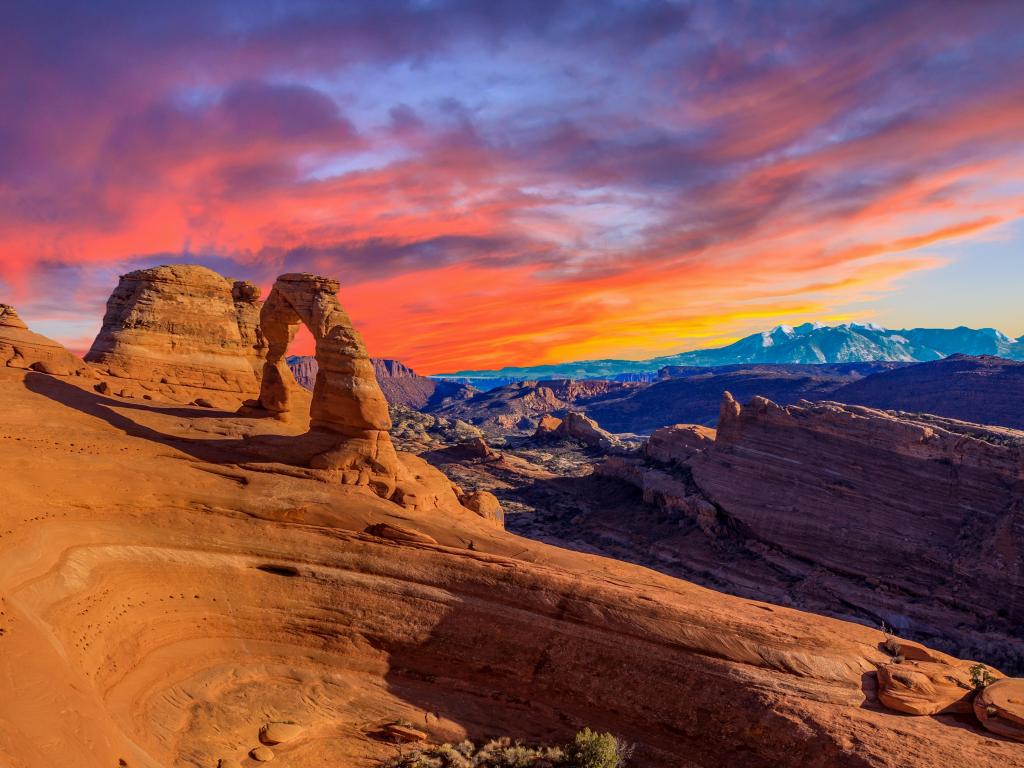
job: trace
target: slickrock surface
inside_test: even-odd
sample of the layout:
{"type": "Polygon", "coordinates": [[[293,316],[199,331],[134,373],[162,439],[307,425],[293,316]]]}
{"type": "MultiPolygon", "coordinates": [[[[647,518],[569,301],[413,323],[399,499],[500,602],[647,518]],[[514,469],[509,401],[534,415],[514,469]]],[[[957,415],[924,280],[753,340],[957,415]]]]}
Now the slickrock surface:
{"type": "Polygon", "coordinates": [[[18,315],[14,307],[0,303],[0,364],[9,368],[28,369],[59,376],[80,376],[95,377],[95,375],[83,361],[71,353],[57,342],[42,335],[32,332],[18,315]]]}
{"type": "Polygon", "coordinates": [[[178,402],[189,402],[200,396],[220,407],[231,408],[260,390],[255,364],[261,357],[262,343],[255,324],[259,293],[252,283],[233,282],[204,267],[191,265],[166,265],[124,274],[108,301],[101,329],[85,359],[113,378],[111,388],[114,393],[137,397],[147,393],[178,402]]]}
{"type": "Polygon", "coordinates": [[[907,634],[968,658],[979,658],[1011,670],[1024,670],[1024,608],[1013,596],[1024,590],[1024,433],[923,415],[898,414],[826,402],[781,407],[761,397],[744,406],[725,396],[717,433],[685,425],[655,431],[646,449],[647,461],[620,459],[607,462],[600,473],[630,482],[642,491],[644,500],[678,523],[676,532],[646,524],[647,548],[657,548],[666,562],[703,571],[725,588],[880,625],[884,622],[907,634]],[[721,555],[697,552],[698,542],[686,536],[687,526],[695,526],[711,539],[721,555]]]}
{"type": "Polygon", "coordinates": [[[355,486],[324,482],[307,470],[266,457],[268,446],[286,449],[303,425],[103,396],[70,380],[0,367],[0,467],[0,680],[0,762],[21,768],[112,768],[209,768],[220,758],[245,763],[267,721],[302,723],[302,737],[273,748],[277,764],[369,767],[394,754],[394,746],[375,737],[387,723],[409,722],[438,742],[503,735],[552,743],[566,740],[583,725],[612,731],[637,744],[636,766],[914,768],[948,765],[1008,768],[1024,766],[1022,745],[1001,739],[961,716],[907,717],[882,710],[875,699],[874,666],[887,661],[880,631],[712,591],[628,564],[559,549],[509,534],[469,510],[407,509],[355,486]],[[361,532],[381,522],[414,530],[438,542],[390,539],[361,532]]]}

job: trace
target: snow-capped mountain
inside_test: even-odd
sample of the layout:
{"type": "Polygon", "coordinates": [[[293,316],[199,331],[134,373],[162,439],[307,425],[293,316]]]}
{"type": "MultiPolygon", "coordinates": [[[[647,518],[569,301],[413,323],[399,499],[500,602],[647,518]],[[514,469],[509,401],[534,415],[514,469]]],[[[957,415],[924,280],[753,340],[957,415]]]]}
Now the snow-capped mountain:
{"type": "Polygon", "coordinates": [[[992,355],[1024,361],[1024,337],[1015,339],[993,328],[914,329],[892,330],[870,323],[847,323],[836,325],[806,323],[798,326],[779,325],[770,330],[751,335],[724,347],[692,351],[640,361],[607,359],[497,370],[467,371],[437,376],[462,381],[486,388],[513,381],[558,378],[613,378],[652,373],[668,365],[713,366],[753,363],[780,364],[801,364],[885,361],[921,362],[940,359],[953,354],[992,355]]]}
{"type": "Polygon", "coordinates": [[[722,348],[689,352],[657,359],[662,365],[724,365],[742,363],[834,363],[886,360],[891,361],[920,362],[940,359],[952,354],[993,355],[1024,360],[1024,343],[991,328],[975,329],[960,327],[953,329],[926,329],[890,330],[871,323],[847,323],[834,326],[807,323],[796,327],[780,325],[770,331],[754,334],[722,348]]]}

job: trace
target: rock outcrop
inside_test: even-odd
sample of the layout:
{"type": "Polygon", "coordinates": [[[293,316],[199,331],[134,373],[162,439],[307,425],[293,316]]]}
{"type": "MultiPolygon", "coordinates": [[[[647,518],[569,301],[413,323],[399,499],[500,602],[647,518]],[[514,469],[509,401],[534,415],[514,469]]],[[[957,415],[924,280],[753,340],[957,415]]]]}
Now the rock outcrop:
{"type": "Polygon", "coordinates": [[[986,686],[978,693],[973,702],[973,710],[980,722],[989,730],[1002,736],[1024,742],[1024,678],[1009,678],[995,681],[986,686]]]}
{"type": "Polygon", "coordinates": [[[94,377],[95,374],[86,363],[74,355],[57,342],[42,335],[30,331],[12,306],[0,303],[0,364],[10,368],[28,369],[57,376],[81,376],[94,377]]]}
{"type": "Polygon", "coordinates": [[[310,330],[316,343],[317,372],[310,412],[310,430],[337,434],[336,444],[312,458],[312,467],[342,471],[345,482],[368,484],[372,478],[393,488],[396,477],[403,473],[388,433],[391,423],[388,406],[375,377],[373,367],[362,341],[336,297],[340,285],[337,280],[308,274],[286,274],[278,278],[261,310],[260,326],[267,345],[259,402],[266,411],[281,414],[289,412],[293,407],[291,390],[294,380],[285,359],[287,349],[301,323],[310,330]]]}
{"type": "Polygon", "coordinates": [[[231,281],[204,267],[192,265],[165,265],[124,274],[108,301],[102,327],[85,359],[117,381],[111,384],[113,393],[139,397],[146,393],[179,402],[189,402],[200,396],[219,405],[231,406],[259,392],[259,367],[263,356],[263,344],[256,321],[259,310],[259,290],[252,283],[231,281]]]}
{"type": "Polygon", "coordinates": [[[590,448],[607,451],[620,445],[618,438],[600,427],[597,422],[580,411],[568,411],[560,419],[549,414],[542,418],[534,434],[535,438],[541,440],[570,440],[578,442],[590,448]]]}
{"type": "Polygon", "coordinates": [[[713,448],[687,462],[696,483],[709,498],[757,538],[828,567],[864,578],[875,578],[933,600],[968,601],[983,620],[1004,620],[1007,629],[1024,627],[1024,606],[1005,596],[1024,592],[1024,433],[928,416],[915,417],[828,402],[779,406],[761,397],[742,407],[726,395],[713,448]]]}
{"type": "Polygon", "coordinates": [[[398,456],[389,434],[392,423],[387,402],[377,382],[373,366],[360,337],[337,298],[338,280],[310,274],[286,274],[277,279],[261,310],[260,326],[267,348],[258,403],[263,410],[283,417],[295,408],[297,387],[284,354],[300,325],[306,325],[316,342],[317,373],[309,410],[309,432],[297,439],[309,450],[308,463],[313,468],[335,472],[343,484],[367,486],[377,494],[411,509],[461,509],[452,482],[422,459],[409,455],[398,456]]]}
{"type": "MultiPolygon", "coordinates": [[[[598,471],[640,487],[646,501],[698,527],[721,547],[741,547],[747,554],[726,567],[738,590],[765,597],[777,589],[792,604],[895,626],[900,632],[968,657],[983,658],[1010,670],[1024,670],[1024,606],[1011,596],[1024,591],[1024,433],[925,415],[898,414],[829,402],[805,402],[783,408],[759,396],[742,406],[726,393],[717,431],[682,425],[654,431],[646,447],[646,460],[611,459],[598,471]],[[794,572],[776,585],[772,572],[794,572]],[[746,586],[756,573],[758,590],[746,586]]],[[[659,551],[677,561],[707,557],[692,550],[684,535],[658,542],[659,551]]]]}
{"type": "Polygon", "coordinates": [[[499,525],[504,525],[505,515],[500,502],[493,493],[480,490],[460,497],[461,504],[475,512],[480,516],[499,525]]]}
{"type": "Polygon", "coordinates": [[[955,664],[907,660],[900,663],[879,664],[877,673],[879,684],[878,696],[881,703],[890,709],[912,715],[963,714],[972,712],[972,698],[974,693],[967,662],[959,662],[955,664]]]}

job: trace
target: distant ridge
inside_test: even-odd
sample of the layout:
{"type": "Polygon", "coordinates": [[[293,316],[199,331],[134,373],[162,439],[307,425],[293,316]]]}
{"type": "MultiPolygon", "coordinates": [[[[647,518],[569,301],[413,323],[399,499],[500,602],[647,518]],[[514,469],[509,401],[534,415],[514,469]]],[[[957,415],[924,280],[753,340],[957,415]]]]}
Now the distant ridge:
{"type": "Polygon", "coordinates": [[[836,325],[807,323],[797,326],[780,325],[768,331],[753,334],[725,347],[693,351],[638,361],[611,359],[582,361],[530,367],[510,367],[494,370],[469,370],[435,376],[487,388],[517,381],[553,378],[587,379],[594,378],[621,379],[653,374],[666,365],[715,366],[746,364],[831,364],[874,361],[923,362],[937,360],[956,354],[997,356],[1014,360],[1024,360],[1024,337],[1015,339],[993,328],[972,329],[962,326],[951,329],[935,329],[921,328],[892,330],[870,323],[847,323],[836,325]]]}

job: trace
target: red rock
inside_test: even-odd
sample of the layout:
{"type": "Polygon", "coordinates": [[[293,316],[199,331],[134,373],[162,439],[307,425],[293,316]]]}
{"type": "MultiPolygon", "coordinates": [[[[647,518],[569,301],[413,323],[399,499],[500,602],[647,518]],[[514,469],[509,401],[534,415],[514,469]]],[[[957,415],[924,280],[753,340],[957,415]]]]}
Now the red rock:
{"type": "Polygon", "coordinates": [[[57,376],[78,376],[95,377],[95,374],[85,362],[74,355],[57,342],[44,336],[30,331],[12,306],[0,303],[0,364],[12,368],[31,370],[57,376]]]}
{"type": "Polygon", "coordinates": [[[908,714],[927,715],[970,712],[973,689],[967,663],[960,662],[955,666],[950,664],[922,661],[906,661],[898,663],[878,664],[879,689],[878,694],[879,701],[888,708],[908,714]]]}
{"type": "Polygon", "coordinates": [[[1019,741],[1024,741],[1024,678],[1004,678],[989,684],[978,693],[973,702],[973,709],[976,715],[985,728],[999,735],[1019,741]]]}
{"type": "MultiPolygon", "coordinates": [[[[262,356],[261,341],[253,320],[258,310],[258,292],[252,284],[237,284],[204,267],[192,265],[166,265],[124,274],[108,300],[102,328],[85,358],[109,376],[150,385],[164,398],[187,403],[197,396],[216,397],[216,393],[228,393],[239,402],[258,393],[258,372],[254,367],[262,356]]],[[[140,396],[141,388],[131,385],[127,391],[140,396]]]]}
{"type": "Polygon", "coordinates": [[[477,491],[460,498],[461,503],[467,508],[475,512],[482,517],[500,525],[504,525],[504,511],[498,499],[494,494],[487,491],[477,491]]]}
{"type": "Polygon", "coordinates": [[[423,742],[427,740],[428,734],[417,729],[399,724],[389,724],[384,727],[384,731],[394,740],[398,742],[405,743],[423,742]]]}
{"type": "Polygon", "coordinates": [[[365,529],[365,533],[381,538],[397,541],[410,542],[429,544],[437,544],[437,540],[428,535],[410,528],[394,524],[386,523],[378,523],[369,526],[365,529]]]}

